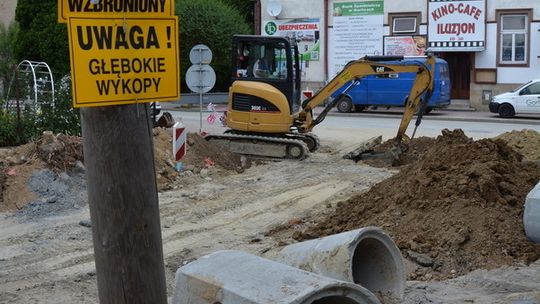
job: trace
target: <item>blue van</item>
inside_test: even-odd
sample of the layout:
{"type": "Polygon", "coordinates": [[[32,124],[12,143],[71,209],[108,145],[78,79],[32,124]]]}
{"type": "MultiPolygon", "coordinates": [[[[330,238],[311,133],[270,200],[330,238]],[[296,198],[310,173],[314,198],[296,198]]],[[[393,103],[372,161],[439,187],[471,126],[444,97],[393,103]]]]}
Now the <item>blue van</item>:
{"type": "MultiPolygon", "coordinates": [[[[354,111],[359,112],[369,107],[403,107],[405,103],[415,78],[415,73],[396,73],[385,75],[369,75],[361,79],[359,83],[352,88],[336,106],[339,112],[345,113],[354,111]]],[[[434,90],[425,112],[429,113],[435,108],[443,108],[450,105],[450,99],[451,85],[448,64],[445,60],[436,57],[435,69],[434,90]]],[[[426,57],[406,57],[402,60],[398,61],[384,61],[384,63],[393,64],[405,64],[413,62],[423,63],[426,57]]],[[[348,87],[348,83],[331,95],[335,98],[348,87]]]]}

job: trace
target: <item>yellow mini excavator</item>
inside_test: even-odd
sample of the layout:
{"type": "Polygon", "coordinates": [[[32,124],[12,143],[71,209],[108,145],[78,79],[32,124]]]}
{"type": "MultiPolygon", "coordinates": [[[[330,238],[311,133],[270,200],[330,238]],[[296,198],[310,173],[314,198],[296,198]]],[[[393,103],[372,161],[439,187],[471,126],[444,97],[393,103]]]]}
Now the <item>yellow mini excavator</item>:
{"type": "MultiPolygon", "coordinates": [[[[228,147],[231,151],[242,154],[278,158],[302,159],[319,147],[319,142],[315,134],[311,132],[314,127],[323,121],[327,114],[352,87],[367,75],[386,75],[404,72],[415,72],[416,77],[408,96],[396,139],[399,144],[415,112],[422,114],[422,105],[427,105],[433,88],[433,75],[435,59],[430,56],[416,64],[398,62],[404,57],[393,57],[381,56],[367,57],[351,62],[319,91],[310,98],[301,103],[301,77],[299,52],[295,42],[283,37],[254,36],[250,35],[237,35],[233,37],[232,76],[232,84],[229,91],[228,104],[226,115],[226,123],[229,129],[222,134],[207,135],[206,139],[228,147]],[[345,85],[349,86],[321,111],[317,118],[313,118],[313,109],[322,104],[337,90],[345,85]],[[392,64],[384,63],[391,60],[392,64]]],[[[418,118],[417,125],[421,122],[418,118]]]]}

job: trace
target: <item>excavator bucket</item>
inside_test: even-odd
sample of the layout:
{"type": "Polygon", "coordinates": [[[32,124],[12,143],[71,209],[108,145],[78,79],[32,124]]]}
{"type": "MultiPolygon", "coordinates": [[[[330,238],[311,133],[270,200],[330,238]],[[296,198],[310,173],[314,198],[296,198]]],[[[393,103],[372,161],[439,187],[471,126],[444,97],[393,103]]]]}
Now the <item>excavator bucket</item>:
{"type": "Polygon", "coordinates": [[[399,165],[400,161],[400,157],[404,150],[403,143],[401,142],[397,143],[396,139],[388,141],[383,144],[382,141],[382,136],[377,136],[379,137],[374,137],[360,144],[359,147],[343,156],[343,158],[353,160],[357,162],[361,160],[376,159],[381,161],[388,165],[394,166],[399,165]]]}
{"type": "Polygon", "coordinates": [[[168,112],[164,112],[161,117],[157,120],[156,125],[156,126],[166,128],[171,128],[175,123],[175,121],[171,114],[168,112]]]}

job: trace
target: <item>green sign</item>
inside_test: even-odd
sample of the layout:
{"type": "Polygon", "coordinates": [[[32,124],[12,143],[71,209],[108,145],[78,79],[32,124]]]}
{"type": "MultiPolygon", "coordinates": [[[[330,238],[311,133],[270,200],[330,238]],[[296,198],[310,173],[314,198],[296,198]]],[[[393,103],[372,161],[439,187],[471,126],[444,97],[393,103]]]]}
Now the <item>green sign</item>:
{"type": "Polygon", "coordinates": [[[333,16],[352,16],[375,15],[380,15],[384,14],[384,0],[376,1],[352,2],[346,2],[334,3],[333,16]]]}
{"type": "Polygon", "coordinates": [[[273,22],[268,22],[265,27],[265,31],[267,35],[274,35],[277,31],[277,25],[273,22]]]}

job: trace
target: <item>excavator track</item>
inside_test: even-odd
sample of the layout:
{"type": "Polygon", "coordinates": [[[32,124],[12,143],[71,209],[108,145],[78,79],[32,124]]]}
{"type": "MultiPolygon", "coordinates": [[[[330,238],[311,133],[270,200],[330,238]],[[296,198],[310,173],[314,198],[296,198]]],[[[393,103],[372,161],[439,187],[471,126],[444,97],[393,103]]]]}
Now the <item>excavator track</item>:
{"type": "Polygon", "coordinates": [[[303,141],[307,146],[309,150],[309,152],[314,152],[320,148],[320,141],[318,137],[318,136],[311,132],[307,133],[299,134],[287,134],[286,136],[289,138],[297,139],[303,141]]]}
{"type": "Polygon", "coordinates": [[[300,139],[254,135],[227,133],[222,134],[211,134],[206,136],[205,139],[212,142],[227,148],[232,152],[252,156],[256,156],[268,158],[291,159],[300,160],[305,159],[309,154],[309,149],[306,143],[300,139]]]}

